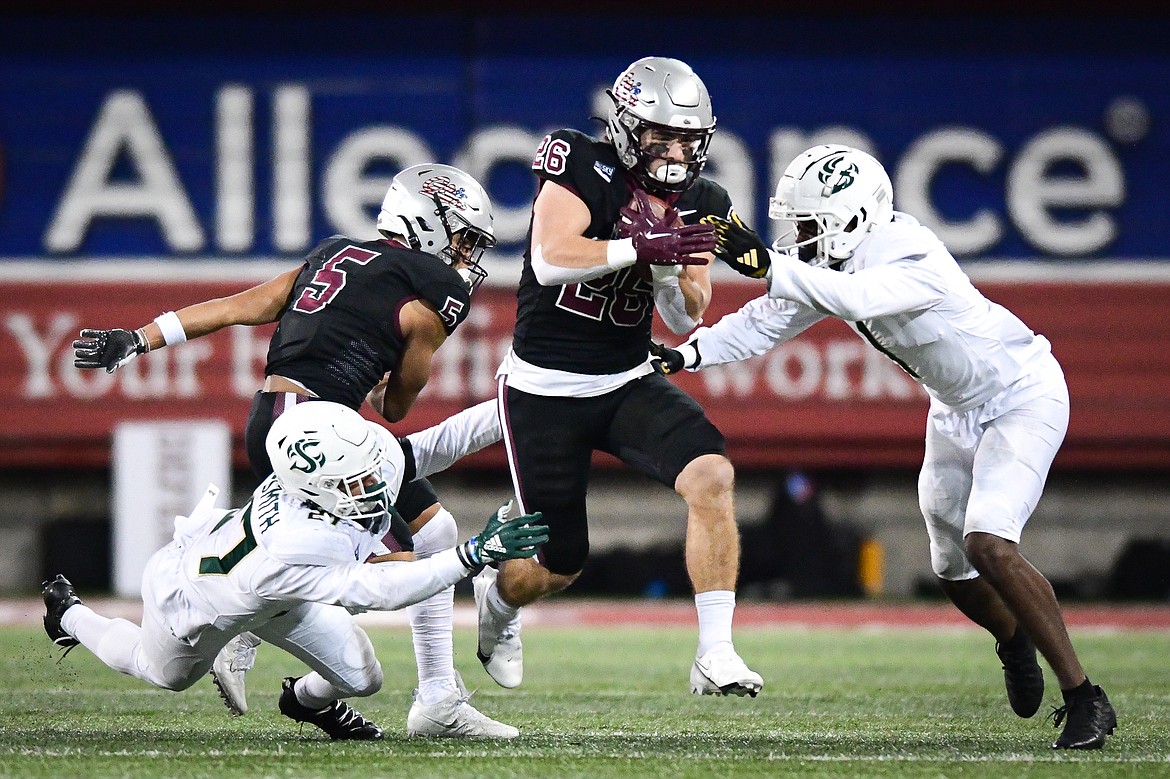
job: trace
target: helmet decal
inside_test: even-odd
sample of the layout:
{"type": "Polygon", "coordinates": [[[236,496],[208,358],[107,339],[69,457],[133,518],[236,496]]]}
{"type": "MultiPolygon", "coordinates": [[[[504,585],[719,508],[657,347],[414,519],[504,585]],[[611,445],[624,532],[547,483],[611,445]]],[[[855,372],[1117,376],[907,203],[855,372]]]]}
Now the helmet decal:
{"type": "Polygon", "coordinates": [[[642,89],[642,82],[635,79],[633,73],[627,71],[621,75],[618,81],[614,84],[613,95],[618,103],[632,108],[637,105],[642,89]]]}
{"type": "Polygon", "coordinates": [[[296,441],[285,449],[289,460],[289,469],[305,473],[312,473],[325,464],[326,456],[321,453],[314,453],[320,446],[320,441],[312,439],[302,439],[296,441]],[[309,452],[311,448],[314,452],[309,452]]]}
{"type": "Polygon", "coordinates": [[[466,203],[467,193],[463,187],[457,187],[447,175],[438,175],[424,181],[420,190],[422,194],[437,198],[443,203],[461,211],[466,210],[466,203]]]}
{"type": "Polygon", "coordinates": [[[851,163],[842,169],[838,169],[845,160],[845,155],[837,155],[827,160],[818,174],[818,180],[825,185],[824,196],[835,194],[851,186],[854,182],[859,170],[856,164],[851,163]]]}

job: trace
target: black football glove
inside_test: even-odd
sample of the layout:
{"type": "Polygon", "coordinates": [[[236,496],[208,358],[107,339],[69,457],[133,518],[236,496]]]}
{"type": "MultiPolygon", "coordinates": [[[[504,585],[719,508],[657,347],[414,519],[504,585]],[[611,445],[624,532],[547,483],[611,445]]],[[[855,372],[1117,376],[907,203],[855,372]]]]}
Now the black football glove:
{"type": "Polygon", "coordinates": [[[637,263],[652,265],[707,265],[707,258],[691,256],[710,252],[715,249],[715,233],[711,226],[702,224],[673,226],[679,217],[677,210],[670,208],[660,219],[653,216],[648,196],[640,190],[635,190],[634,194],[639,210],[624,207],[620,212],[619,236],[631,238],[637,257],[637,263]]]}
{"type": "Polygon", "coordinates": [[[682,371],[685,366],[684,356],[677,350],[652,341],[650,345],[650,351],[652,358],[652,364],[656,372],[661,375],[668,376],[682,371]]]}
{"type": "Polygon", "coordinates": [[[111,373],[137,356],[146,353],[149,349],[141,330],[131,331],[120,329],[103,330],[83,329],[80,333],[80,338],[72,343],[75,353],[75,367],[88,369],[105,368],[107,372],[111,373]]]}
{"type": "Polygon", "coordinates": [[[700,220],[711,225],[715,228],[717,244],[715,250],[715,256],[741,274],[753,278],[764,278],[770,266],[768,248],[759,235],[742,221],[737,214],[732,213],[730,219],[710,215],[700,220]]]}

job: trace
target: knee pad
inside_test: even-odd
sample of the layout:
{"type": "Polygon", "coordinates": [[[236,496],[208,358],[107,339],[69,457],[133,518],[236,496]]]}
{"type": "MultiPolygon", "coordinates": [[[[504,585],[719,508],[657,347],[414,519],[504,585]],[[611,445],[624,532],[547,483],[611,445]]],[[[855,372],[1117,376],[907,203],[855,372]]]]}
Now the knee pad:
{"type": "Polygon", "coordinates": [[[372,664],[359,669],[354,668],[338,675],[337,679],[332,682],[339,690],[341,698],[354,697],[368,697],[378,692],[383,684],[383,673],[379,662],[374,660],[372,664]]]}
{"type": "Polygon", "coordinates": [[[932,569],[936,576],[942,579],[951,581],[968,579],[978,575],[964,551],[962,530],[927,514],[926,522],[930,543],[930,553],[932,569]]]}
{"type": "Polygon", "coordinates": [[[446,509],[441,507],[437,513],[414,535],[415,553],[417,558],[422,559],[448,549],[454,548],[458,542],[458,527],[452,514],[446,509]]]}

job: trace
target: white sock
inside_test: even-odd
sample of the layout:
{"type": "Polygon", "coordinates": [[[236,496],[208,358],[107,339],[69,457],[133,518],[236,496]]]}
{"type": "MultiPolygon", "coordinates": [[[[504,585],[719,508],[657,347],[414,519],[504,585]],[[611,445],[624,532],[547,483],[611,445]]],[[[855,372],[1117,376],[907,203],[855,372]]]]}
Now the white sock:
{"type": "Polygon", "coordinates": [[[65,611],[61,619],[62,628],[88,649],[105,664],[116,671],[153,683],[152,679],[138,667],[138,660],[141,650],[141,627],[121,618],[112,619],[102,616],[83,604],[76,604],[65,611]]]}
{"type": "Polygon", "coordinates": [[[341,698],[341,691],[316,672],[312,672],[300,678],[294,685],[294,693],[297,700],[301,705],[315,712],[326,708],[336,700],[341,698]]]}
{"type": "Polygon", "coordinates": [[[520,607],[510,605],[504,601],[500,595],[497,583],[493,582],[486,594],[486,602],[493,615],[505,622],[510,621],[517,617],[520,611],[520,607]]]}
{"type": "Polygon", "coordinates": [[[699,630],[697,657],[701,657],[718,644],[723,643],[732,644],[732,624],[735,605],[735,591],[709,591],[695,594],[695,602],[698,616],[699,630]]]}
{"type": "Polygon", "coordinates": [[[454,587],[450,587],[420,603],[408,607],[418,674],[419,700],[424,704],[431,704],[442,700],[458,690],[453,662],[453,639],[452,635],[454,587]]]}
{"type": "MultiPolygon", "coordinates": [[[[410,620],[418,677],[418,696],[421,703],[432,704],[445,699],[458,690],[453,659],[453,614],[454,586],[407,608],[410,620]]],[[[425,559],[437,553],[454,547],[458,539],[458,530],[453,516],[445,509],[441,509],[414,536],[416,559],[425,559]]]]}

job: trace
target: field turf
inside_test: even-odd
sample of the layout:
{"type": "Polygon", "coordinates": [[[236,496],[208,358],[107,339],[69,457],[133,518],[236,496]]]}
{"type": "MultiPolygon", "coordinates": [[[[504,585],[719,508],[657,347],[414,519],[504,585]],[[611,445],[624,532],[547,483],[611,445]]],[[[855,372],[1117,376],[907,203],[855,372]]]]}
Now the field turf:
{"type": "Polygon", "coordinates": [[[183,693],[164,692],[109,670],[81,646],[60,662],[40,628],[8,625],[0,633],[0,772],[5,777],[454,777],[727,777],[778,776],[939,777],[981,776],[1074,777],[1170,776],[1170,630],[1073,630],[1073,638],[1094,681],[1105,687],[1120,716],[1120,728],[1103,751],[1071,753],[1049,749],[1057,731],[1043,717],[1060,699],[1050,672],[1045,705],[1036,717],[1024,721],[1010,713],[991,639],[981,632],[951,627],[873,628],[744,627],[737,631],[737,648],[767,682],[758,699],[698,697],[686,690],[695,633],[691,627],[531,626],[525,629],[526,675],[522,688],[503,691],[488,678],[475,659],[473,629],[456,629],[457,664],[482,711],[521,728],[522,737],[509,743],[406,739],[405,720],[415,676],[409,631],[401,626],[370,629],[387,680],[381,693],[353,704],[387,731],[382,743],[335,743],[278,715],[276,708],[280,677],[302,673],[302,666],[275,648],[265,645],[249,678],[249,715],[229,719],[208,678],[183,693]]]}

